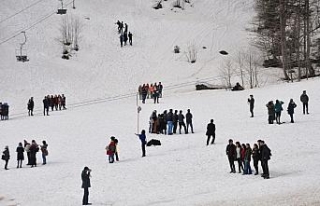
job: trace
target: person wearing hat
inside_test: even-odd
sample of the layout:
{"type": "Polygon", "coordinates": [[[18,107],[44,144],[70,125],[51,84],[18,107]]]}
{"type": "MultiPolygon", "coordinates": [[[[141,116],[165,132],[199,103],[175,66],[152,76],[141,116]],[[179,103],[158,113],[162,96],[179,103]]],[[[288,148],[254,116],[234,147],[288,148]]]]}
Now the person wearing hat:
{"type": "Polygon", "coordinates": [[[254,117],[253,108],[254,110],[254,105],[255,99],[254,101],[253,95],[250,95],[250,98],[248,98],[248,104],[250,105],[250,109],[251,117],[254,117]]]}
{"type": "Polygon", "coordinates": [[[111,140],[109,144],[106,148],[106,153],[108,156],[109,163],[113,163],[114,161],[114,157],[116,150],[115,137],[113,136],[110,137],[111,140]]]}
{"type": "Polygon", "coordinates": [[[83,170],[81,174],[82,184],[82,188],[84,189],[84,193],[82,203],[82,205],[91,205],[91,203],[88,203],[89,193],[89,187],[91,187],[90,178],[91,169],[89,169],[86,165],[83,170]]]}
{"type": "Polygon", "coordinates": [[[9,149],[8,146],[6,146],[4,152],[3,150],[2,161],[3,159],[5,161],[5,165],[4,169],[7,170],[9,169],[7,168],[10,157],[9,149]]]}

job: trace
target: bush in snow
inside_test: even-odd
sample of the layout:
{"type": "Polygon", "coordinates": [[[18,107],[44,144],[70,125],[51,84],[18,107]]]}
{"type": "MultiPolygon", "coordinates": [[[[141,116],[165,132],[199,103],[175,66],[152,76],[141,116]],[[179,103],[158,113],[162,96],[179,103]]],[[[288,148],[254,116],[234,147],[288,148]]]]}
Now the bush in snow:
{"type": "Polygon", "coordinates": [[[184,9],[184,4],[185,0],[175,0],[172,5],[174,7],[184,9]]]}
{"type": "Polygon", "coordinates": [[[160,0],[160,1],[156,3],[153,7],[155,9],[161,9],[162,7],[162,3],[161,5],[162,0],[160,0]]]}
{"type": "Polygon", "coordinates": [[[189,50],[185,53],[187,58],[188,62],[193,63],[195,63],[197,59],[197,53],[198,51],[195,45],[193,44],[189,44],[188,49],[189,50]]]}

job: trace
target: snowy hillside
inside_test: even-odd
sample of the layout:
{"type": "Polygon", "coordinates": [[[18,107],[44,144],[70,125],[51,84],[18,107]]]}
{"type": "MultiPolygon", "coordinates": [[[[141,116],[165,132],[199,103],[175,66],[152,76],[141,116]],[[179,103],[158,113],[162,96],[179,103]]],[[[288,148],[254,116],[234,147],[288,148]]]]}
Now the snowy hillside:
{"type": "MultiPolygon", "coordinates": [[[[238,53],[247,49],[251,34],[246,32],[253,14],[253,0],[198,0],[186,5],[184,10],[172,8],[171,0],[163,1],[163,9],[153,10],[154,1],[132,0],[89,0],[76,0],[76,10],[71,8],[71,0],[65,3],[69,17],[78,17],[82,25],[79,51],[69,60],[61,59],[62,47],[58,40],[60,34],[59,29],[64,16],[55,14],[60,2],[44,0],[3,1],[0,8],[0,84],[0,101],[10,103],[10,121],[0,121],[0,148],[9,145],[11,157],[8,171],[0,169],[0,205],[40,206],[45,205],[81,205],[82,194],[80,174],[85,165],[92,169],[90,200],[94,205],[134,206],[225,205],[319,205],[319,160],[320,146],[317,134],[320,123],[320,109],[315,106],[320,99],[318,92],[319,78],[298,83],[268,84],[279,81],[273,74],[280,72],[275,69],[261,73],[265,87],[237,92],[223,91],[194,91],[194,84],[198,81],[208,81],[215,84],[222,84],[219,70],[226,60],[235,60],[238,53]],[[195,133],[168,136],[147,134],[148,139],[160,139],[163,146],[147,148],[147,158],[141,158],[140,142],[134,134],[137,130],[137,121],[135,92],[140,84],[161,81],[164,86],[164,96],[156,106],[150,99],[141,108],[139,130],[148,128],[148,120],[153,109],[161,112],[166,109],[191,110],[194,116],[195,133]],[[239,142],[252,144],[263,138],[272,150],[270,165],[271,179],[266,180],[254,175],[229,174],[229,165],[224,151],[229,138],[239,142]],[[48,165],[31,168],[25,166],[21,169],[16,169],[15,147],[25,139],[29,141],[34,139],[39,143],[45,139],[49,145],[48,165]],[[285,102],[284,109],[291,97],[298,105],[295,116],[296,124],[290,124],[285,110],[282,115],[284,125],[267,125],[266,103],[270,100],[280,99],[285,102]],[[67,97],[67,110],[51,112],[49,117],[42,117],[42,99],[45,94],[63,94],[67,97]],[[121,48],[115,22],[119,19],[127,23],[133,35],[133,45],[121,48]],[[120,162],[108,164],[105,149],[112,134],[119,139],[120,162]],[[206,147],[205,127],[211,118],[215,119],[217,130],[216,144],[206,147]],[[22,31],[26,31],[27,37],[26,50],[30,61],[24,63],[16,61],[15,53],[23,39],[22,31]],[[303,115],[299,98],[302,90],[306,90],[310,98],[310,115],[303,115]],[[193,64],[188,63],[185,55],[188,45],[195,45],[198,51],[197,61],[193,64]],[[251,93],[256,98],[255,118],[249,118],[247,99],[251,93]],[[35,116],[27,117],[26,104],[31,95],[35,100],[35,116]],[[173,53],[174,45],[179,45],[182,52],[178,54],[173,53]],[[229,56],[218,54],[220,50],[229,51],[229,56]]],[[[234,77],[233,82],[239,81],[239,77],[234,77]]],[[[38,162],[42,161],[39,153],[38,162]]]]}

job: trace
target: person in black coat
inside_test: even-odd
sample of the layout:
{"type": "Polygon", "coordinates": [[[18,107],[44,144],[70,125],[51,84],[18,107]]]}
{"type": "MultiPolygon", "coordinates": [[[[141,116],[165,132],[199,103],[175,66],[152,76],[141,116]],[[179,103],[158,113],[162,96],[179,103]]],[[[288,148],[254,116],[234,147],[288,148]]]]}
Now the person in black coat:
{"type": "Polygon", "coordinates": [[[289,114],[291,119],[291,123],[294,123],[293,116],[295,107],[297,106],[293,100],[294,99],[290,99],[290,101],[287,108],[288,114],[289,114]]]}
{"type": "Polygon", "coordinates": [[[33,98],[34,97],[31,97],[28,102],[27,106],[28,110],[28,114],[29,116],[33,116],[34,103],[33,98]]]}
{"type": "Polygon", "coordinates": [[[210,139],[212,135],[212,139],[211,144],[214,144],[215,138],[215,128],[216,130],[215,125],[213,122],[215,121],[212,119],[211,119],[209,124],[207,126],[207,133],[206,131],[207,139],[207,146],[209,145],[210,139]]]}
{"type": "Polygon", "coordinates": [[[17,156],[17,168],[22,168],[22,162],[24,159],[24,148],[21,142],[17,145],[19,146],[16,148],[17,156]]]}
{"type": "Polygon", "coordinates": [[[84,167],[84,168],[81,174],[82,184],[82,188],[84,189],[84,193],[83,196],[82,205],[91,205],[91,203],[88,203],[89,193],[89,187],[91,187],[90,178],[91,169],[87,168],[89,167],[84,167]]]}
{"type": "Polygon", "coordinates": [[[46,95],[43,100],[44,112],[43,110],[44,117],[45,115],[49,116],[48,111],[49,113],[49,106],[50,104],[49,99],[46,95]]]}
{"type": "Polygon", "coordinates": [[[30,163],[31,167],[36,167],[37,165],[36,154],[39,150],[39,147],[35,140],[32,140],[32,141],[29,151],[30,149],[30,163]]]}
{"type": "Polygon", "coordinates": [[[178,110],[175,110],[173,116],[173,134],[176,134],[178,123],[178,110]]]}
{"type": "Polygon", "coordinates": [[[188,129],[190,125],[191,131],[193,133],[194,133],[193,128],[192,119],[193,117],[191,113],[190,114],[190,109],[188,109],[186,115],[186,129],[188,134],[188,129]]]}
{"type": "Polygon", "coordinates": [[[259,149],[257,144],[254,144],[252,151],[252,157],[255,170],[255,175],[258,175],[259,174],[258,169],[258,163],[260,159],[260,154],[259,149]]]}
{"type": "Polygon", "coordinates": [[[185,117],[184,116],[182,113],[182,109],[181,111],[180,109],[178,117],[179,127],[179,134],[181,134],[181,129],[183,126],[185,133],[186,135],[188,133],[186,127],[184,120],[185,117]]]}
{"type": "Polygon", "coordinates": [[[250,105],[250,109],[251,117],[254,117],[254,111],[253,113],[255,98],[254,100],[253,95],[250,95],[250,98],[248,100],[248,104],[250,105]]]}
{"type": "Polygon", "coordinates": [[[265,141],[261,141],[261,161],[262,165],[263,173],[261,176],[265,179],[269,179],[270,178],[269,173],[268,161],[270,160],[271,155],[271,151],[268,147],[264,142],[265,141]]]}
{"type": "Polygon", "coordinates": [[[5,164],[4,169],[7,170],[8,170],[8,166],[7,168],[9,160],[10,159],[10,155],[8,146],[6,146],[4,152],[3,150],[2,160],[6,161],[5,162],[5,164]]]}
{"type": "Polygon", "coordinates": [[[233,143],[233,140],[231,139],[229,139],[229,143],[226,148],[226,154],[228,157],[230,168],[231,169],[230,173],[236,173],[235,166],[234,162],[236,158],[236,147],[233,143]]]}
{"type": "Polygon", "coordinates": [[[133,36],[131,32],[129,32],[128,36],[129,40],[129,44],[132,46],[132,36],[133,36]]]}

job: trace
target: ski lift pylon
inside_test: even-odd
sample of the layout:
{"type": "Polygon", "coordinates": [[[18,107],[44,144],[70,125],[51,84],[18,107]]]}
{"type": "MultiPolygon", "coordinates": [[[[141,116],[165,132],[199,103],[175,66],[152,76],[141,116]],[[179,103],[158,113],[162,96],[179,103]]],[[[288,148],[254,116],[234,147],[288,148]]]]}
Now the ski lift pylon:
{"type": "Polygon", "coordinates": [[[28,56],[27,58],[26,50],[23,49],[23,46],[26,44],[27,40],[26,34],[25,31],[20,32],[23,33],[24,37],[24,42],[20,43],[20,47],[18,51],[18,54],[16,50],[16,55],[17,61],[19,61],[24,62],[29,61],[28,56]]]}
{"type": "Polygon", "coordinates": [[[58,0],[61,1],[61,8],[58,8],[57,14],[58,14],[62,15],[67,13],[67,9],[63,8],[63,0],[58,0]]]}

